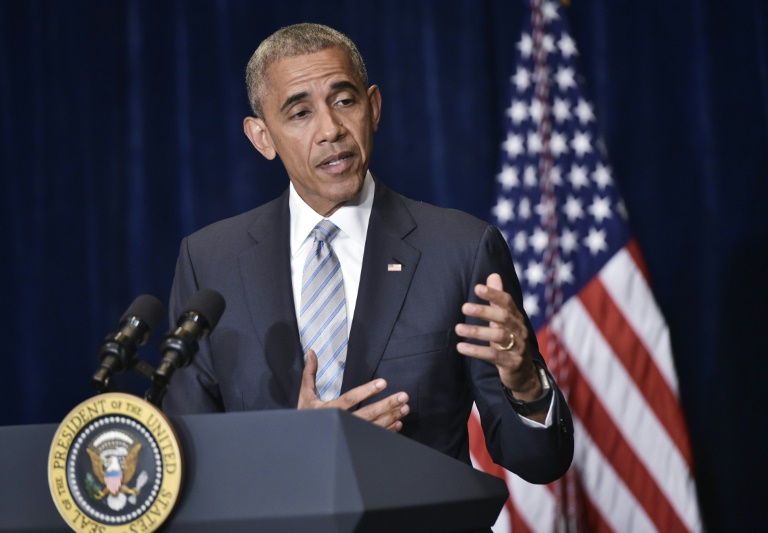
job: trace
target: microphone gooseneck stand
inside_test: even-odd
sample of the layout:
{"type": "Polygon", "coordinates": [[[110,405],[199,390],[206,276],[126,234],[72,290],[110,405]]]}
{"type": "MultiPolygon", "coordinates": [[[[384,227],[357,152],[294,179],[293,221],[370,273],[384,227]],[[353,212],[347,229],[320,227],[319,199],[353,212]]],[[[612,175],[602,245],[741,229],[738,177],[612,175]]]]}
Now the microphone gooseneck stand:
{"type": "Polygon", "coordinates": [[[150,381],[151,385],[145,393],[145,399],[159,408],[173,374],[178,369],[189,365],[199,349],[199,342],[207,337],[217,324],[225,308],[224,298],[216,291],[209,289],[201,289],[193,296],[177,321],[177,325],[165,334],[160,344],[161,362],[156,369],[150,364],[136,357],[137,350],[146,343],[151,333],[160,324],[164,312],[162,303],[155,296],[143,295],[137,297],[120,320],[118,332],[109,334],[99,345],[98,352],[100,363],[91,380],[92,387],[99,393],[111,392],[113,388],[112,376],[127,370],[134,370],[150,381]]]}

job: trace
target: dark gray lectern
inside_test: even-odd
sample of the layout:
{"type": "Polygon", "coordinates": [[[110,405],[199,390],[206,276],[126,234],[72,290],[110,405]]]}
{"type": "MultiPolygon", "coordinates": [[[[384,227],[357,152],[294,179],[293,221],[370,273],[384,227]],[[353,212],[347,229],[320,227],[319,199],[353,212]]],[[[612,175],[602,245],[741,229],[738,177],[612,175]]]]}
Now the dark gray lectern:
{"type": "MultiPolygon", "coordinates": [[[[176,509],[162,531],[185,532],[264,532],[470,531],[492,526],[508,495],[505,483],[400,435],[393,434],[337,409],[308,411],[287,410],[186,416],[173,419],[185,455],[184,488],[176,509]]],[[[0,531],[69,531],[53,505],[46,480],[48,452],[56,425],[0,427],[0,531]]]]}

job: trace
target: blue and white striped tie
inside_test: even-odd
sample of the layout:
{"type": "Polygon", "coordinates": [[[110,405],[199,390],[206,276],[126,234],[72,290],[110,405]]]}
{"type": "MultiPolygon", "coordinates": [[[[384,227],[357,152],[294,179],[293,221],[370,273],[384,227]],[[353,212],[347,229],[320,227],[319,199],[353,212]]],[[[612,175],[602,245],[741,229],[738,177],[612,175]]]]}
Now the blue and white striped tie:
{"type": "Polygon", "coordinates": [[[341,230],[327,219],[320,222],[313,230],[314,244],[309,253],[303,269],[300,318],[300,335],[305,356],[308,349],[313,349],[318,357],[318,370],[316,376],[316,386],[320,399],[327,401],[339,397],[345,364],[348,341],[346,303],[342,274],[339,261],[332,249],[331,242],[341,230]]]}

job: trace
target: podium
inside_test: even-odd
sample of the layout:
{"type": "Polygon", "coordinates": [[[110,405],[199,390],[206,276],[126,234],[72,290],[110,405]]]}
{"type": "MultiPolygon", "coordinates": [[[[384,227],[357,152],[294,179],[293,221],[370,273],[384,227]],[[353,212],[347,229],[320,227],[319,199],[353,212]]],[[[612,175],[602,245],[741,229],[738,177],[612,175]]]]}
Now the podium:
{"type": "MultiPolygon", "coordinates": [[[[184,488],[175,510],[161,531],[178,532],[256,531],[277,532],[458,531],[487,530],[495,521],[508,495],[505,482],[400,435],[394,434],[337,409],[305,410],[284,410],[183,416],[171,419],[184,452],[184,488]]],[[[0,477],[3,487],[0,502],[0,531],[70,531],[56,510],[47,485],[47,456],[57,425],[45,425],[0,427],[0,477]]]]}

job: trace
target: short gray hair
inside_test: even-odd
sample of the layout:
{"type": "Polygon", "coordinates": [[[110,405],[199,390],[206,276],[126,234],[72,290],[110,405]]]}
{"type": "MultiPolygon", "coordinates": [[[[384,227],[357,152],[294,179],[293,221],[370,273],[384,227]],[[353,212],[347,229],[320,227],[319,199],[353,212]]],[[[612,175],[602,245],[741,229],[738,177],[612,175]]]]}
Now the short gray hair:
{"type": "Polygon", "coordinates": [[[363,59],[354,43],[345,35],[338,31],[324,25],[309,23],[302,23],[281,28],[263,41],[251,57],[246,68],[246,81],[250,105],[255,116],[264,118],[262,103],[268,89],[268,79],[265,73],[268,67],[281,59],[314,53],[330,48],[338,47],[347,53],[355,74],[366,89],[368,83],[367,71],[363,59]]]}

